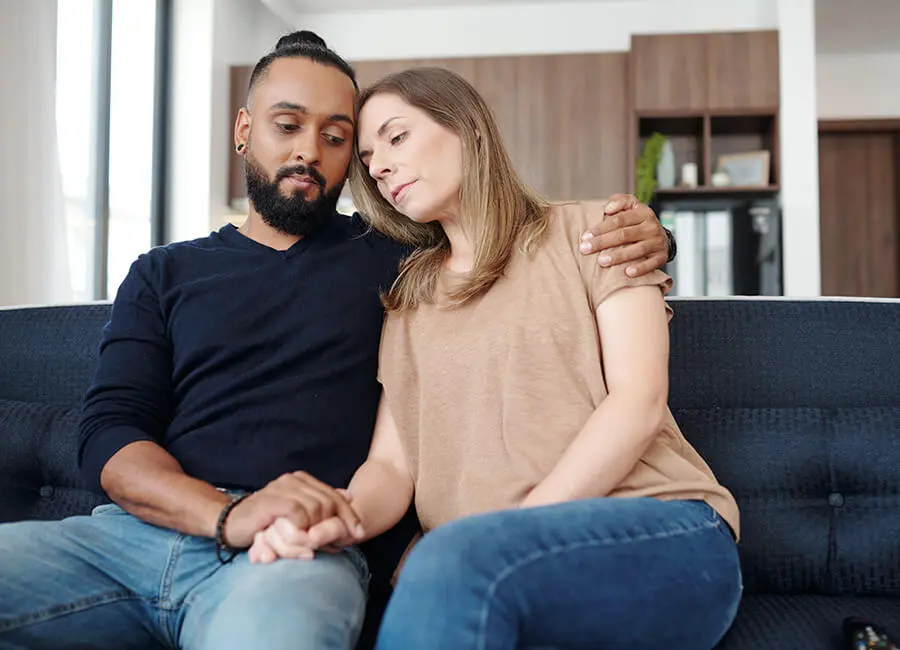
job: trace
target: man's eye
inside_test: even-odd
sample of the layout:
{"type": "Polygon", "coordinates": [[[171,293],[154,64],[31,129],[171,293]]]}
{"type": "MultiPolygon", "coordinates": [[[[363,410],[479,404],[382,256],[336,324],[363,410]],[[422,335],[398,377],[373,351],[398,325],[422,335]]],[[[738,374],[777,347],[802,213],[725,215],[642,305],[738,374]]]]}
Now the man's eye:
{"type": "Polygon", "coordinates": [[[296,131],[299,127],[298,125],[286,123],[276,123],[277,127],[282,131],[288,133],[296,131]]]}
{"type": "Polygon", "coordinates": [[[344,138],[331,134],[325,133],[323,135],[327,141],[331,144],[335,146],[340,146],[344,144],[346,140],[344,138]]]}

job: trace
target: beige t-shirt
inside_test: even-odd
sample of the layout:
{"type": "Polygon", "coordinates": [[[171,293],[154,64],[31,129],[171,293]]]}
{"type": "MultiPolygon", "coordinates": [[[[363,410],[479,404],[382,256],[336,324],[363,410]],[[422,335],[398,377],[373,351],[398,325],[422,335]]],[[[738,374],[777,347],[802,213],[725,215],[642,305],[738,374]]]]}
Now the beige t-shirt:
{"type": "MultiPolygon", "coordinates": [[[[415,503],[424,531],[467,515],[515,507],[550,472],[606,395],[595,309],[612,292],[630,286],[657,284],[665,294],[671,288],[671,278],[660,270],[633,280],[624,274],[624,267],[604,268],[597,264],[596,256],[584,256],[577,249],[582,231],[602,220],[603,202],[554,205],[548,229],[538,249],[530,254],[515,252],[504,274],[487,293],[461,307],[451,309],[437,304],[422,305],[414,311],[389,314],[383,331],[379,373],[415,483],[415,503]]],[[[610,496],[706,500],[738,534],[739,510],[730,492],[718,483],[709,467],[685,439],[669,412],[662,428],[636,466],[610,496]]]]}

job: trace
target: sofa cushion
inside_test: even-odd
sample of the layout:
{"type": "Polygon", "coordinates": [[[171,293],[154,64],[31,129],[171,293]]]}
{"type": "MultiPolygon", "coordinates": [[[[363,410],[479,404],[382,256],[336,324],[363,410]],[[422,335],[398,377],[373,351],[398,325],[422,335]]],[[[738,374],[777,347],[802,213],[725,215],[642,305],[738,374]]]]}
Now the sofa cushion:
{"type": "Polygon", "coordinates": [[[749,299],[700,299],[674,298],[669,301],[675,313],[671,323],[670,404],[675,408],[782,408],[803,407],[827,409],[837,407],[900,406],[900,372],[895,371],[900,354],[900,301],[749,299]]]}
{"type": "Polygon", "coordinates": [[[859,594],[900,596],[900,476],[895,467],[900,454],[900,408],[884,407],[835,408],[710,408],[672,409],[687,439],[708,462],[719,480],[733,492],[740,506],[742,522],[741,559],[747,593],[784,593],[859,594]]]}
{"type": "Polygon", "coordinates": [[[743,598],[736,621],[716,650],[748,650],[835,649],[847,647],[843,641],[842,625],[844,618],[852,616],[866,618],[885,628],[895,643],[900,637],[900,599],[888,598],[834,597],[818,595],[750,595],[743,598]]]}
{"type": "Polygon", "coordinates": [[[77,432],[79,409],[65,406],[5,400],[0,400],[0,466],[0,522],[28,519],[57,519],[73,514],[87,514],[93,506],[104,502],[103,497],[83,490],[77,467],[77,432]]]}
{"type": "Polygon", "coordinates": [[[60,404],[79,405],[95,371],[102,328],[109,318],[111,307],[106,302],[73,306],[55,306],[15,309],[0,309],[0,399],[60,404]]]}

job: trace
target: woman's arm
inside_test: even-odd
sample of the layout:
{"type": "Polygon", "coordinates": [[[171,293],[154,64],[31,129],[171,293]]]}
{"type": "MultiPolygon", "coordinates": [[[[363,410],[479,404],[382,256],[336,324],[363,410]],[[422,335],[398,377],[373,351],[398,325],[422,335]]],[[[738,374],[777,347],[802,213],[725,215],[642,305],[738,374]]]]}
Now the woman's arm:
{"type": "Polygon", "coordinates": [[[373,439],[367,459],[354,475],[346,493],[361,520],[363,536],[352,536],[340,518],[334,517],[325,520],[305,531],[283,518],[278,519],[265,531],[258,533],[250,552],[251,562],[271,562],[278,558],[311,558],[314,550],[330,546],[345,546],[368,540],[388,530],[401,520],[412,502],[414,485],[401,444],[399,432],[383,393],[378,410],[373,439]]]}
{"type": "Polygon", "coordinates": [[[355,474],[348,488],[354,506],[361,517],[365,533],[363,542],[388,530],[400,521],[409,508],[413,498],[414,484],[401,443],[398,428],[383,393],[378,410],[373,440],[368,458],[355,474]]]}
{"type": "Polygon", "coordinates": [[[521,506],[527,507],[608,495],[630,473],[659,430],[666,411],[668,392],[668,358],[669,352],[668,319],[660,286],[648,285],[624,288],[614,292],[597,307],[596,320],[600,335],[601,351],[608,396],[594,412],[551,472],[525,499],[521,506]]]}

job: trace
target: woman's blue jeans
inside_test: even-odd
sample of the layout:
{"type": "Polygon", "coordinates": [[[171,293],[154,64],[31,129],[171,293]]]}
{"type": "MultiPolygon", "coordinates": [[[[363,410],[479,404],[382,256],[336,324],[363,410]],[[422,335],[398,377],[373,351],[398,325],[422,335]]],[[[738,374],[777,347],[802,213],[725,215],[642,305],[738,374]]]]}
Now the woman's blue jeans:
{"type": "Polygon", "coordinates": [[[599,498],[529,509],[508,510],[465,518],[432,530],[415,546],[402,570],[379,635],[377,650],[507,650],[544,648],[598,650],[710,650],[727,631],[736,614],[742,590],[738,551],[729,527],[709,505],[698,501],[663,501],[651,498],[599,498]]]}

